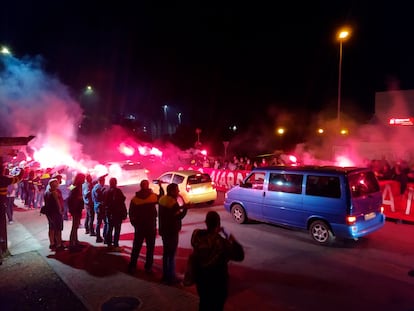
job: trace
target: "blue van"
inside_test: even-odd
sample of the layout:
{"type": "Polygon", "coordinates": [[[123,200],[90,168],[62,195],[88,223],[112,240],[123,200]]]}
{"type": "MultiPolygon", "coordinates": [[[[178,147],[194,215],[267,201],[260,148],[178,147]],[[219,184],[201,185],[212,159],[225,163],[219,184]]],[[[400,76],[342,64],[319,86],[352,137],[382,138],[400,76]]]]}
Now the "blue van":
{"type": "Polygon", "coordinates": [[[382,197],[379,184],[373,171],[367,168],[323,166],[274,166],[255,168],[247,175],[243,182],[226,192],[225,197],[224,207],[237,223],[246,223],[249,219],[258,221],[301,229],[308,230],[313,240],[319,244],[326,245],[332,244],[336,237],[355,240],[379,229],[385,225],[385,215],[383,214],[382,197]]]}

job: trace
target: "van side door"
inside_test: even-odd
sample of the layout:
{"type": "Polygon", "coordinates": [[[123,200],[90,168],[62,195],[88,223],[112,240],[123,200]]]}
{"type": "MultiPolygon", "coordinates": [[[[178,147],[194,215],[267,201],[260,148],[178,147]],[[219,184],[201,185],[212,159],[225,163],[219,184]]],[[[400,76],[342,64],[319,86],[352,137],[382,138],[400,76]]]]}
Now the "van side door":
{"type": "Polygon", "coordinates": [[[263,208],[263,215],[266,220],[270,222],[284,224],[297,224],[298,215],[301,211],[302,203],[303,174],[283,172],[270,172],[269,177],[269,181],[267,186],[267,190],[265,194],[263,208]]]}
{"type": "Polygon", "coordinates": [[[241,184],[238,190],[238,200],[242,202],[247,214],[249,218],[260,220],[262,219],[262,209],[264,194],[264,187],[266,175],[266,171],[253,171],[250,175],[246,177],[245,181],[241,184]]]}

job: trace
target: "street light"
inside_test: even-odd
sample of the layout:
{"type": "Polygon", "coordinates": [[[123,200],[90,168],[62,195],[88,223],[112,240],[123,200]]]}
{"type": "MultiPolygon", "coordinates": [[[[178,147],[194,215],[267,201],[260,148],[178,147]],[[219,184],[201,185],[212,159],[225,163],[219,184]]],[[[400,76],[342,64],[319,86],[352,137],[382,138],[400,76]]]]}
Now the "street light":
{"type": "Polygon", "coordinates": [[[11,55],[11,51],[5,46],[1,46],[0,51],[1,54],[6,55],[11,55]]]}
{"type": "Polygon", "coordinates": [[[340,46],[339,62],[338,83],[338,89],[337,110],[337,118],[338,126],[340,125],[340,121],[341,101],[341,90],[342,60],[342,47],[343,41],[344,41],[348,38],[350,34],[350,30],[348,29],[341,29],[337,34],[337,39],[339,40],[340,46]]]}
{"type": "Polygon", "coordinates": [[[165,121],[167,121],[167,113],[168,105],[164,105],[162,106],[163,110],[164,116],[165,121]]]}

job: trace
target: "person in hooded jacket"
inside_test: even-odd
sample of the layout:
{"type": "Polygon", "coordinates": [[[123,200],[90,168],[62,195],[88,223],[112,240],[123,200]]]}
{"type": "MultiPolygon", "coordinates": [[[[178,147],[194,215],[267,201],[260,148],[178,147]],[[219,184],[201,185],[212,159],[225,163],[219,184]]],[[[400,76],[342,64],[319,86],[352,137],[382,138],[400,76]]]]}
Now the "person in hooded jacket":
{"type": "Polygon", "coordinates": [[[85,180],[85,174],[79,172],[75,177],[73,184],[71,187],[70,193],[68,199],[68,208],[70,213],[72,217],[72,226],[70,234],[70,249],[74,250],[82,246],[81,245],[78,239],[78,229],[81,221],[83,208],[84,208],[84,204],[82,190],[82,186],[85,180]]]}
{"type": "Polygon", "coordinates": [[[191,244],[193,247],[193,267],[194,279],[199,297],[199,311],[223,311],[228,294],[229,279],[228,264],[229,261],[244,261],[244,249],[232,234],[228,234],[221,226],[220,215],[215,211],[209,211],[206,216],[205,222],[208,229],[194,229],[191,239],[191,244]]]}
{"type": "Polygon", "coordinates": [[[178,202],[179,194],[179,189],[178,184],[172,183],[167,186],[167,194],[160,197],[159,202],[159,234],[161,235],[163,244],[163,271],[162,282],[168,285],[174,285],[182,281],[178,278],[177,279],[175,268],[176,264],[175,257],[179,241],[179,235],[182,225],[182,220],[186,215],[190,204],[185,204],[181,207],[178,202]]]}
{"type": "Polygon", "coordinates": [[[119,241],[121,228],[123,220],[127,218],[127,211],[125,203],[126,198],[121,189],[117,187],[117,179],[113,177],[109,181],[109,189],[106,194],[104,203],[106,207],[107,211],[108,229],[105,239],[107,243],[108,247],[114,246],[115,248],[119,248],[119,241]]]}
{"type": "Polygon", "coordinates": [[[156,206],[158,202],[159,196],[163,195],[164,193],[163,189],[160,184],[160,194],[158,197],[149,187],[149,181],[145,179],[140,182],[140,190],[136,192],[134,197],[131,199],[129,207],[129,215],[130,221],[134,228],[134,238],[130,261],[128,268],[128,272],[132,274],[136,269],[138,259],[144,240],[146,244],[146,256],[144,268],[147,273],[152,273],[152,268],[156,237],[156,227],[157,211],[156,206]]]}

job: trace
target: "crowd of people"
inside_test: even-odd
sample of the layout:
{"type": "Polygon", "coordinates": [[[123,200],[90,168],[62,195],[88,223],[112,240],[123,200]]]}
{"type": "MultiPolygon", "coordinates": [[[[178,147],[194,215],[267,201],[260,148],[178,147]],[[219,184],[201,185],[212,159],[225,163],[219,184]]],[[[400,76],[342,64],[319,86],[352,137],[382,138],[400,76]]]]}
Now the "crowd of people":
{"type": "MultiPolygon", "coordinates": [[[[51,251],[58,252],[67,251],[76,252],[87,246],[79,241],[78,232],[82,219],[83,209],[85,209],[84,229],[85,233],[96,238],[96,243],[103,243],[115,251],[120,250],[119,240],[123,221],[128,217],[134,229],[134,237],[131,255],[126,271],[131,274],[135,274],[137,269],[139,257],[144,241],[147,247],[143,267],[146,273],[153,274],[154,251],[158,225],[158,232],[161,237],[163,246],[162,257],[162,277],[161,282],[167,285],[173,285],[183,282],[176,274],[176,255],[182,223],[190,206],[179,204],[179,189],[177,184],[173,183],[167,185],[166,194],[160,182],[160,194],[155,194],[149,187],[149,180],[141,180],[140,187],[131,200],[127,209],[125,196],[121,189],[117,187],[117,178],[109,178],[109,187],[105,183],[106,175],[99,177],[95,182],[89,174],[76,173],[71,184],[65,187],[68,191],[66,200],[60,188],[61,183],[60,174],[46,176],[38,174],[29,174],[29,179],[38,176],[40,180],[48,179],[43,191],[43,200],[40,212],[46,215],[48,226],[49,247],[51,251]],[[65,204],[72,221],[69,240],[66,244],[62,236],[65,216],[65,204]]],[[[208,229],[196,229],[193,233],[191,243],[198,260],[196,277],[194,283],[200,298],[199,310],[223,310],[227,296],[228,276],[227,264],[231,260],[241,261],[244,257],[244,250],[232,235],[222,236],[224,231],[220,224],[220,218],[218,213],[212,211],[207,213],[205,222],[208,229]]],[[[24,179],[23,171],[18,177],[8,180],[7,186],[15,184],[17,189],[24,179]]],[[[29,208],[38,208],[34,205],[29,208]]]]}
{"type": "Polygon", "coordinates": [[[368,163],[368,167],[372,169],[379,180],[394,180],[400,183],[400,193],[403,194],[405,193],[408,183],[414,182],[414,170],[409,166],[408,161],[402,160],[395,162],[392,166],[387,160],[381,159],[383,160],[372,160],[368,163]]]}

